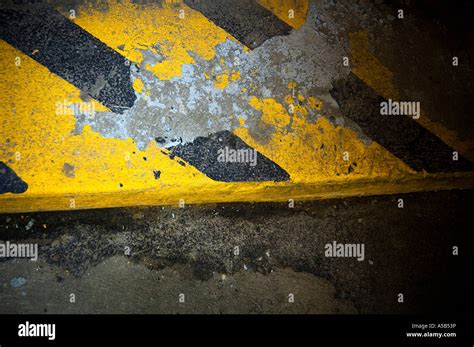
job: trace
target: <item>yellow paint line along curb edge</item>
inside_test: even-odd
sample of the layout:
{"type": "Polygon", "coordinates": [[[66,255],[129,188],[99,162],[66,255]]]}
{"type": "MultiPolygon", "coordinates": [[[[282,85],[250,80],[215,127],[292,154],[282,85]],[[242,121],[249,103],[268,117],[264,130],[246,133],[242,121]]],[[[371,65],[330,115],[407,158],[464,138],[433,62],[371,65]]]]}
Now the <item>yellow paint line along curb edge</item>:
{"type": "Polygon", "coordinates": [[[416,192],[455,189],[474,189],[474,173],[455,174],[415,175],[401,179],[393,180],[360,180],[348,182],[327,182],[319,184],[271,183],[224,183],[217,189],[215,185],[187,187],[186,191],[179,187],[175,187],[138,191],[126,191],[107,193],[102,193],[54,195],[16,195],[8,193],[0,197],[0,213],[8,213],[81,209],[163,205],[179,207],[180,200],[186,204],[202,204],[244,202],[286,202],[290,200],[299,201],[339,198],[361,196],[397,194],[416,192]]]}

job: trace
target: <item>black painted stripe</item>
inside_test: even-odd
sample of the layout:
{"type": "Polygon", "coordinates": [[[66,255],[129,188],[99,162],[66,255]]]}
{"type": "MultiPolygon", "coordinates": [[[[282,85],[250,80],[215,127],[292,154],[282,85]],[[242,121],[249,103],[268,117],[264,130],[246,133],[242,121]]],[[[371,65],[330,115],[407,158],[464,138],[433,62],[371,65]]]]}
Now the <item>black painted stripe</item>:
{"type": "Polygon", "coordinates": [[[474,170],[474,164],[461,156],[455,162],[452,158],[454,150],[447,145],[440,139],[423,127],[415,120],[408,116],[402,115],[380,115],[380,103],[386,100],[379,95],[355,75],[351,73],[347,78],[334,82],[331,94],[339,105],[342,115],[354,121],[368,137],[380,144],[415,170],[433,173],[438,172],[457,172],[474,170]]]}
{"type": "Polygon", "coordinates": [[[208,137],[199,137],[191,143],[175,146],[169,149],[172,154],[181,158],[195,167],[209,177],[217,181],[232,182],[263,181],[285,181],[289,180],[289,174],[283,169],[275,163],[250,147],[238,137],[229,131],[222,131],[211,135],[208,137]],[[254,151],[256,152],[256,166],[251,166],[249,162],[225,162],[219,161],[219,150],[225,150],[226,146],[228,149],[254,151]]]}
{"type": "Polygon", "coordinates": [[[12,169],[3,162],[0,161],[0,194],[9,193],[24,193],[28,188],[28,184],[21,179],[12,169]]]}
{"type": "Polygon", "coordinates": [[[194,9],[200,12],[217,25],[225,30],[238,40],[249,48],[253,49],[259,46],[266,40],[274,36],[280,36],[289,34],[292,29],[289,25],[282,21],[270,11],[260,5],[254,0],[241,0],[237,1],[221,0],[185,0],[185,4],[194,9]]]}
{"type": "Polygon", "coordinates": [[[94,98],[115,112],[122,113],[124,109],[132,106],[136,97],[130,81],[130,69],[125,58],[53,9],[42,4],[0,9],[0,37],[7,42],[46,67],[52,72],[61,77],[80,89],[82,93],[94,98]]]}

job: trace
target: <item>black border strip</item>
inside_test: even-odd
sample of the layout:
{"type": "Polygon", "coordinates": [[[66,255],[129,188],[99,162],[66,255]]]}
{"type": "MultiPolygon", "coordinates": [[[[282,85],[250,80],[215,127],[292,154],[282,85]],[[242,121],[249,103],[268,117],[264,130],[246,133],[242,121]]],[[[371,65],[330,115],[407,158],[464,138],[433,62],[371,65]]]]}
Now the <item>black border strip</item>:
{"type": "Polygon", "coordinates": [[[287,339],[290,345],[305,345],[308,341],[325,346],[335,346],[343,342],[350,346],[366,346],[369,341],[381,346],[434,345],[450,346],[472,345],[472,334],[470,328],[473,322],[472,317],[443,315],[432,316],[416,315],[224,315],[220,316],[212,315],[0,315],[0,323],[2,327],[0,342],[2,346],[33,345],[65,346],[76,345],[98,345],[103,342],[107,345],[119,344],[129,346],[143,345],[142,340],[147,346],[151,340],[156,342],[171,341],[175,344],[189,340],[194,346],[197,341],[222,345],[231,341],[235,344],[249,345],[249,342],[263,342],[268,345],[287,339]],[[18,337],[19,324],[27,322],[39,324],[55,324],[55,341],[50,341],[45,337],[18,337]],[[408,332],[427,332],[456,333],[456,337],[407,337],[408,332]],[[437,328],[424,330],[413,328],[411,324],[455,324],[455,328],[437,328]]]}

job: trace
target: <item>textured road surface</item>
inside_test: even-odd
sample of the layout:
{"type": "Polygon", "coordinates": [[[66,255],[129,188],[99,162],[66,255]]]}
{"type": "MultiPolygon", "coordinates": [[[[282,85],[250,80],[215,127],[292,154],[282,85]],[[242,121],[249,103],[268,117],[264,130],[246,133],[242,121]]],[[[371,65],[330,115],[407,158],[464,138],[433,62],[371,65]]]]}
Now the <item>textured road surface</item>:
{"type": "Polygon", "coordinates": [[[262,313],[275,312],[298,313],[341,313],[472,312],[473,268],[471,207],[474,201],[473,191],[454,191],[325,201],[301,204],[297,202],[293,210],[282,204],[249,204],[154,208],[120,209],[31,214],[1,215],[0,220],[0,239],[21,242],[39,242],[40,258],[37,263],[26,260],[8,260],[0,262],[0,284],[1,312],[127,312],[262,313]],[[345,243],[365,243],[365,259],[360,262],[353,258],[328,258],[324,256],[324,245],[334,241],[345,243]],[[27,280],[21,287],[13,288],[9,282],[19,276],[27,280]],[[399,293],[404,293],[405,301],[402,305],[396,301],[399,293]],[[459,246],[459,256],[452,256],[453,245],[459,246]],[[178,296],[185,293],[185,304],[178,304],[178,296]],[[76,294],[76,304],[69,303],[70,293],[76,294]],[[404,199],[404,209],[398,208],[398,198],[404,199]],[[290,293],[295,295],[294,303],[287,302],[290,293]]]}

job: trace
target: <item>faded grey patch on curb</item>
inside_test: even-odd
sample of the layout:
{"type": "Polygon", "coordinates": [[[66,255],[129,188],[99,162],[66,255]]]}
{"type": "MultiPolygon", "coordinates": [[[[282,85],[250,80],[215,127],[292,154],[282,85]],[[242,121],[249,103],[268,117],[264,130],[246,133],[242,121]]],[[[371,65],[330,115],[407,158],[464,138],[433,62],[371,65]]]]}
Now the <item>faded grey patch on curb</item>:
{"type": "MultiPolygon", "coordinates": [[[[271,38],[252,52],[245,51],[241,44],[228,40],[216,46],[214,58],[207,61],[192,53],[196,64],[182,65],[182,75],[168,80],[160,80],[140,66],[135,66],[131,68],[132,81],[140,77],[149,95],[136,93],[137,99],[133,107],[120,114],[109,112],[97,113],[94,118],[77,115],[76,131],[80,132],[85,124],[90,124],[93,130],[106,137],[123,139],[132,138],[139,149],[144,150],[149,142],[156,138],[164,139],[160,147],[169,147],[192,142],[198,137],[205,137],[220,131],[231,131],[239,125],[238,119],[243,118],[250,133],[258,143],[265,144],[276,130],[260,121],[261,113],[250,106],[249,101],[254,96],[260,99],[271,97],[285,106],[284,97],[292,92],[288,89],[288,82],[296,82],[298,89],[294,92],[307,96],[312,95],[322,100],[324,104],[322,113],[310,114],[311,123],[323,115],[332,115],[331,122],[358,130],[357,126],[338,116],[338,106],[329,93],[332,80],[343,77],[349,73],[349,68],[334,63],[345,55],[345,45],[340,42],[331,41],[319,32],[316,7],[312,5],[309,12],[307,23],[299,30],[292,31],[288,36],[271,38]],[[240,71],[241,79],[231,81],[225,89],[214,88],[215,77],[226,72],[230,74],[232,70],[240,71]]],[[[144,51],[144,63],[153,64],[165,59],[160,54],[156,55],[149,51],[144,51]]],[[[291,127],[286,127],[284,131],[291,131],[291,127]]],[[[159,52],[160,42],[155,45],[159,52]]]]}
{"type": "Polygon", "coordinates": [[[74,178],[75,176],[75,168],[74,166],[67,163],[64,163],[62,170],[63,174],[68,177],[70,178],[74,178]]]}

